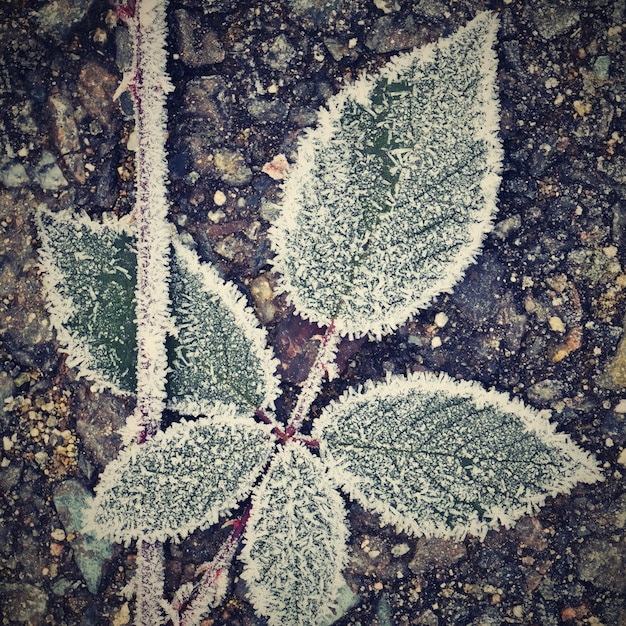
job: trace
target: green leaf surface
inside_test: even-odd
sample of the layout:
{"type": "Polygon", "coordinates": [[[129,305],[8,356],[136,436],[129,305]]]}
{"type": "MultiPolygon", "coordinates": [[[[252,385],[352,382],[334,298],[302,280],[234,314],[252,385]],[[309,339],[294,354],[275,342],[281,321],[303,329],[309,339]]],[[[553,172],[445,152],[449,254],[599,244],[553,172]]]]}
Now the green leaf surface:
{"type": "Polygon", "coordinates": [[[274,448],[268,426],[258,424],[249,417],[238,414],[235,406],[215,406],[213,413],[196,421],[180,421],[141,445],[135,444],[123,449],[118,458],[109,464],[101,476],[93,506],[89,513],[85,528],[100,536],[109,536],[114,540],[128,542],[139,537],[148,542],[184,537],[198,528],[203,528],[215,523],[249,493],[274,448]]]}
{"type": "Polygon", "coordinates": [[[498,23],[494,14],[484,12],[453,36],[396,58],[374,79],[361,79],[329,101],[328,110],[320,111],[319,126],[301,141],[296,163],[285,184],[281,215],[270,234],[277,254],[274,264],[299,314],[326,326],[334,318],[340,333],[359,336],[367,333],[378,337],[393,330],[440,293],[451,289],[474,260],[494,213],[502,155],[498,134],[498,106],[495,84],[497,60],[492,48],[498,23]]]}
{"type": "Polygon", "coordinates": [[[342,584],[341,570],[347,560],[346,543],[348,532],[346,525],[344,503],[318,459],[302,446],[293,443],[287,445],[274,459],[263,481],[255,493],[250,517],[245,534],[245,546],[240,557],[245,565],[243,577],[248,586],[250,598],[258,613],[268,618],[269,626],[307,626],[324,623],[340,610],[337,596],[342,584]]]}
{"type": "Polygon", "coordinates": [[[41,241],[40,258],[52,322],[68,355],[67,364],[77,368],[79,374],[95,382],[97,386],[111,388],[117,391],[134,392],[136,385],[136,339],[135,306],[136,256],[128,222],[108,216],[99,224],[84,214],[76,214],[66,210],[55,214],[42,208],[37,215],[37,225],[41,241]]]}
{"type": "Polygon", "coordinates": [[[446,375],[419,374],[411,377],[389,377],[385,383],[369,386],[362,392],[352,390],[325,409],[314,429],[313,436],[320,441],[321,459],[333,469],[331,476],[362,506],[381,515],[383,521],[415,535],[462,537],[468,532],[482,537],[491,528],[510,525],[523,514],[533,512],[550,496],[568,492],[576,482],[594,482],[601,479],[596,462],[565,435],[556,433],[545,412],[537,412],[501,393],[485,391],[476,384],[455,382],[446,375]]]}
{"type": "Polygon", "coordinates": [[[210,264],[200,264],[195,253],[175,241],[172,262],[170,296],[177,335],[172,342],[172,371],[169,377],[168,392],[171,407],[185,414],[197,414],[209,411],[214,402],[234,403],[243,410],[272,406],[278,394],[278,380],[275,374],[277,363],[272,351],[266,347],[266,336],[243,296],[232,283],[225,283],[210,264]]]}

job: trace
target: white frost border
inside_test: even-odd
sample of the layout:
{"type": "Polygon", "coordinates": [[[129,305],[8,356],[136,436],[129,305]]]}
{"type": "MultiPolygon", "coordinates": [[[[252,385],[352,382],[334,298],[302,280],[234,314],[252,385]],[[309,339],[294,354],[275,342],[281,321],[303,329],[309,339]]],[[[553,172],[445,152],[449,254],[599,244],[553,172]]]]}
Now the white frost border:
{"type": "MultiPolygon", "coordinates": [[[[301,444],[293,441],[282,448],[274,458],[260,485],[255,490],[252,497],[252,507],[249,520],[244,534],[244,546],[238,559],[244,563],[242,577],[248,585],[248,596],[258,614],[267,617],[270,626],[281,626],[292,625],[306,626],[312,623],[329,623],[333,618],[337,619],[336,613],[339,609],[337,592],[345,583],[341,572],[348,562],[347,544],[349,536],[344,502],[328,474],[326,467],[301,444]],[[271,587],[271,581],[260,579],[260,570],[251,556],[252,549],[258,538],[255,533],[255,524],[266,515],[271,515],[272,490],[281,491],[286,477],[282,475],[272,489],[272,483],[275,469],[280,464],[291,468],[294,473],[307,464],[319,477],[318,488],[324,491],[327,499],[323,504],[335,514],[334,527],[331,531],[329,550],[334,556],[334,581],[331,587],[335,595],[327,598],[326,606],[321,606],[318,613],[312,616],[300,614],[297,621],[293,621],[280,606],[280,594],[285,591],[278,587],[271,587]]],[[[275,550],[288,552],[294,548],[290,545],[282,546],[276,545],[275,550]]],[[[293,570],[282,574],[293,576],[293,570]]]]}
{"type": "MultiPolygon", "coordinates": [[[[237,326],[243,331],[245,336],[250,343],[252,351],[259,361],[262,370],[264,382],[264,398],[262,404],[258,408],[273,408],[275,401],[280,394],[279,385],[280,381],[276,374],[279,362],[275,357],[272,349],[268,346],[266,330],[261,328],[252,308],[248,304],[246,297],[232,282],[226,281],[220,277],[215,267],[208,263],[201,263],[195,252],[186,247],[178,237],[172,237],[172,243],[176,260],[185,264],[189,273],[199,277],[205,293],[210,297],[217,296],[221,302],[234,316],[237,326]]],[[[177,402],[170,402],[169,407],[188,415],[196,415],[210,411],[213,404],[202,401],[186,400],[181,400],[177,402]]],[[[177,313],[173,312],[173,318],[177,313]]]]}
{"type": "Polygon", "coordinates": [[[445,373],[437,374],[417,372],[406,377],[388,375],[385,381],[377,383],[369,381],[362,387],[348,389],[339,400],[330,402],[314,425],[312,436],[320,442],[320,456],[330,469],[330,475],[342,489],[365,508],[380,515],[383,522],[414,536],[440,537],[461,540],[469,533],[483,540],[488,530],[503,526],[509,529],[522,515],[535,513],[545,502],[547,498],[569,493],[577,483],[593,483],[605,480],[594,457],[576,445],[567,434],[556,432],[556,424],[549,421],[550,412],[546,410],[537,410],[527,406],[520,400],[505,393],[485,389],[476,382],[456,381],[445,373]],[[528,431],[536,434],[541,441],[560,450],[580,467],[570,479],[560,477],[543,486],[544,492],[528,499],[525,506],[510,510],[494,507],[486,511],[489,522],[479,520],[477,515],[466,525],[458,525],[451,529],[407,517],[382,500],[371,501],[361,487],[366,480],[348,471],[349,457],[334,458],[327,448],[323,432],[326,427],[337,429],[334,409],[359,405],[371,398],[397,396],[413,390],[422,390],[431,393],[439,391],[449,396],[470,397],[479,408],[490,405],[519,418],[528,431]]]}
{"type": "MultiPolygon", "coordinates": [[[[92,219],[84,212],[77,213],[67,209],[55,213],[49,210],[45,204],[40,204],[37,209],[35,220],[41,245],[39,252],[39,264],[45,292],[46,307],[63,351],[67,356],[66,363],[68,367],[76,369],[77,378],[85,378],[92,382],[92,389],[99,392],[108,389],[123,396],[133,396],[133,392],[120,389],[118,385],[105,378],[99,370],[94,368],[94,359],[87,343],[76,333],[71,333],[65,325],[75,310],[71,295],[63,296],[59,293],[58,286],[66,283],[65,278],[56,263],[53,247],[42,219],[43,213],[56,222],[66,223],[72,228],[86,227],[95,234],[107,230],[120,235],[125,235],[134,239],[135,234],[129,216],[120,218],[108,213],[103,214],[101,223],[92,219]]],[[[68,250],[67,254],[73,254],[73,250],[68,250]]]]}
{"type": "Polygon", "coordinates": [[[284,259],[289,253],[285,244],[286,234],[298,229],[297,220],[300,192],[303,186],[309,179],[317,154],[336,133],[346,101],[351,100],[366,105],[377,80],[384,78],[392,80],[413,64],[424,65],[432,60],[436,50],[444,51],[456,43],[457,39],[475,30],[485,28],[480,86],[478,90],[480,102],[475,131],[477,139],[483,140],[487,146],[487,171],[479,181],[485,203],[477,222],[470,231],[471,242],[464,248],[463,256],[449,266],[445,276],[435,285],[402,308],[369,321],[366,327],[353,325],[354,320],[334,320],[340,335],[352,338],[368,335],[377,339],[396,330],[440,293],[451,292],[464,275],[467,268],[475,263],[485,237],[491,228],[497,208],[497,194],[501,179],[503,149],[499,136],[499,106],[496,81],[498,59],[494,49],[499,23],[497,14],[486,11],[478,14],[476,18],[447,38],[436,41],[410,52],[398,55],[375,77],[362,77],[328,100],[327,107],[319,110],[317,128],[306,131],[299,143],[297,159],[283,185],[282,212],[268,233],[276,254],[272,262],[279,276],[279,289],[286,294],[300,316],[321,326],[328,326],[332,320],[307,306],[293,288],[290,273],[284,259]]]}
{"type": "MultiPolygon", "coordinates": [[[[95,489],[95,498],[85,513],[82,531],[91,533],[99,538],[110,538],[111,541],[123,543],[128,546],[132,540],[140,539],[145,542],[165,541],[169,539],[175,542],[179,541],[198,529],[205,529],[218,522],[220,518],[228,514],[238,506],[240,502],[250,494],[258,478],[274,449],[274,438],[271,432],[271,426],[255,422],[250,416],[242,414],[234,404],[215,404],[210,413],[197,420],[188,421],[184,419],[171,425],[167,430],[157,432],[152,438],[141,444],[134,443],[122,449],[117,458],[107,465],[95,489]],[[188,526],[176,529],[161,528],[150,530],[141,528],[123,527],[123,519],[118,519],[116,526],[104,526],[97,521],[98,509],[102,507],[103,494],[118,488],[118,477],[122,475],[127,464],[135,457],[154,447],[167,447],[169,443],[177,443],[186,438],[190,437],[193,431],[204,426],[224,426],[234,433],[259,431],[267,436],[265,458],[259,465],[256,472],[252,471],[246,479],[241,481],[237,490],[229,493],[220,505],[206,510],[204,516],[188,526]]],[[[180,489],[187,489],[191,486],[183,484],[180,489]]]]}

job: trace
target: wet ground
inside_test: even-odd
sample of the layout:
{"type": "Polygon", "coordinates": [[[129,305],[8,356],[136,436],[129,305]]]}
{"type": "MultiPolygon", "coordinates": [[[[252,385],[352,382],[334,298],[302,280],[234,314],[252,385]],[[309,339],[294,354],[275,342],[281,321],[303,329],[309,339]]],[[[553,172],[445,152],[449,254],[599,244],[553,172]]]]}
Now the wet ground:
{"type": "MultiPolygon", "coordinates": [[[[316,109],[360,72],[380,67],[391,55],[453,32],[483,8],[501,12],[498,46],[504,173],[495,228],[485,241],[484,252],[452,295],[440,296],[429,309],[382,342],[363,341],[342,347],[342,376],[326,389],[316,408],[351,384],[409,370],[441,371],[513,394],[538,407],[551,409],[558,427],[601,461],[606,479],[602,484],[576,487],[571,495],[550,499],[537,516],[524,518],[512,529],[489,533],[483,543],[471,537],[462,542],[410,538],[380,525],[378,519],[350,503],[350,561],[344,575],[352,593],[340,624],[379,625],[626,624],[626,450],[626,344],[623,340],[626,284],[626,113],[626,3],[622,0],[514,2],[366,0],[290,0],[258,2],[191,0],[169,5],[171,74],[176,89],[170,100],[169,140],[172,222],[195,239],[199,252],[246,292],[279,355],[286,397],[292,397],[312,356],[311,327],[293,317],[283,299],[275,296],[267,232],[280,186],[261,169],[281,152],[291,159],[301,130],[316,123],[316,109]]],[[[33,212],[42,202],[54,211],[67,206],[97,216],[104,212],[129,213],[133,199],[132,104],[126,96],[116,103],[111,98],[130,59],[129,36],[109,3],[100,0],[6,1],[0,5],[0,155],[0,308],[0,392],[3,447],[0,465],[0,592],[3,624],[120,625],[130,623],[131,604],[120,593],[134,573],[134,551],[81,536],[80,515],[103,466],[116,455],[119,444],[116,434],[133,404],[93,390],[67,367],[47,318],[38,267],[33,212]]],[[[170,591],[193,577],[196,567],[212,556],[228,529],[196,533],[167,551],[167,586],[170,591]]],[[[260,624],[235,579],[225,603],[205,621],[209,624],[260,624]]]]}

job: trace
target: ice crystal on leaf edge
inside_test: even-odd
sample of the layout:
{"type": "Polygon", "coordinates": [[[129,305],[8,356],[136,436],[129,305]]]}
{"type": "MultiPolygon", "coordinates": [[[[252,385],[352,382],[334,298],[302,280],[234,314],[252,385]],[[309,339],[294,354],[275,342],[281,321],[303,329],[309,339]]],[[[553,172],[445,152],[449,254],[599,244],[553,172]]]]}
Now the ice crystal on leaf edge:
{"type": "Polygon", "coordinates": [[[509,527],[524,514],[536,512],[549,496],[569,492],[577,482],[592,483],[603,479],[594,458],[574,444],[567,435],[556,432],[547,411],[537,411],[503,393],[484,390],[478,383],[457,382],[445,374],[416,373],[408,376],[388,376],[386,381],[348,390],[340,399],[327,406],[315,423],[312,435],[320,442],[320,455],[338,485],[365,508],[379,514],[383,522],[414,536],[425,535],[461,539],[468,533],[483,538],[490,528],[509,527]]]}
{"type": "Polygon", "coordinates": [[[320,110],[317,128],[307,131],[299,145],[297,160],[283,186],[282,213],[269,233],[277,256],[273,261],[283,289],[300,315],[323,326],[334,322],[339,333],[351,337],[369,335],[379,339],[396,328],[443,291],[450,291],[476,257],[495,213],[503,150],[498,137],[499,109],[496,91],[497,58],[493,49],[498,25],[496,14],[482,13],[452,36],[395,58],[374,78],[362,77],[329,100],[328,108],[320,110]]]}
{"type": "MultiPolygon", "coordinates": [[[[110,389],[116,393],[133,394],[127,383],[122,389],[118,381],[136,364],[136,338],[134,334],[134,285],[136,281],[136,259],[134,247],[134,230],[129,219],[104,214],[101,223],[83,214],[66,210],[54,213],[41,206],[36,218],[42,244],[39,253],[49,312],[64,352],[68,354],[68,366],[77,366],[77,374],[94,382],[94,390],[110,389]],[[103,298],[102,276],[112,283],[127,283],[123,299],[103,298]],[[115,337],[120,350],[116,352],[93,330],[105,327],[106,337],[115,337]],[[131,322],[117,328],[111,328],[111,321],[119,318],[131,322]],[[102,306],[114,307],[108,317],[98,315],[102,306]],[[84,271],[97,263],[97,271],[89,275],[84,271]],[[119,260],[118,250],[124,250],[125,266],[119,260]],[[74,302],[82,293],[81,308],[74,302]]],[[[266,332],[261,328],[245,298],[233,284],[223,280],[212,265],[199,262],[197,255],[180,241],[176,232],[171,232],[172,283],[169,288],[176,306],[172,313],[170,367],[168,386],[168,406],[184,415],[196,415],[211,411],[215,402],[234,403],[243,411],[272,407],[279,393],[279,380],[275,373],[278,363],[267,343],[266,332]],[[215,388],[221,392],[221,397],[216,399],[215,388]]]]}
{"type": "Polygon", "coordinates": [[[234,406],[217,404],[209,414],[192,421],[183,420],[158,433],[149,441],[140,445],[134,444],[123,449],[115,460],[107,465],[96,488],[96,496],[87,516],[85,529],[100,537],[105,536],[127,544],[134,539],[149,541],[180,540],[198,528],[205,528],[216,523],[248,496],[274,448],[269,426],[256,423],[249,415],[241,415],[234,406]]]}

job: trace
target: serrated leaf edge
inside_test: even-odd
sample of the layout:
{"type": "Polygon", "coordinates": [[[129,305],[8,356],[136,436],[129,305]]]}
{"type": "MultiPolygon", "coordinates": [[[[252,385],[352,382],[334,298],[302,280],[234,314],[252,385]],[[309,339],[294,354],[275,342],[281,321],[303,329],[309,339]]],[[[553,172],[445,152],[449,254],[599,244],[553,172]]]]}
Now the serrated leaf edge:
{"type": "MultiPolygon", "coordinates": [[[[244,563],[242,578],[248,585],[248,597],[258,614],[267,617],[269,626],[290,626],[296,623],[300,626],[304,626],[312,622],[308,621],[294,622],[288,620],[287,616],[275,614],[271,606],[266,587],[262,585],[257,586],[255,580],[259,575],[250,559],[250,552],[255,540],[253,529],[255,521],[260,515],[259,508],[264,502],[264,493],[272,476],[270,466],[259,486],[255,490],[252,497],[252,505],[250,517],[244,536],[244,546],[238,559],[244,563]]],[[[334,590],[338,590],[344,582],[341,572],[348,562],[347,542],[350,534],[347,524],[344,502],[336,488],[336,484],[328,473],[327,468],[300,443],[291,440],[272,460],[272,464],[280,462],[286,455],[302,456],[306,455],[306,461],[316,466],[316,470],[328,481],[328,494],[334,505],[344,511],[343,523],[338,525],[332,537],[331,551],[336,555],[334,590]]],[[[336,597],[329,598],[327,603],[314,618],[317,624],[332,620],[339,606],[336,597]]],[[[284,546],[284,550],[289,550],[291,546],[284,546]]]]}
{"type": "Polygon", "coordinates": [[[320,442],[320,454],[323,461],[328,466],[331,478],[354,500],[370,511],[379,514],[384,523],[394,526],[396,530],[414,536],[438,537],[459,540],[470,534],[483,539],[488,531],[502,526],[508,529],[523,515],[536,513],[549,497],[570,493],[577,482],[590,484],[604,480],[599,465],[592,455],[575,444],[567,434],[556,432],[556,424],[550,421],[550,411],[531,408],[515,397],[511,398],[507,393],[484,389],[480,384],[472,381],[457,381],[444,373],[417,372],[407,376],[387,375],[385,381],[379,382],[368,381],[364,386],[349,389],[337,400],[331,401],[316,422],[311,436],[320,442]],[[361,488],[362,480],[349,471],[341,461],[333,458],[326,446],[323,432],[325,427],[334,424],[333,407],[360,403],[368,393],[381,396],[400,395],[404,390],[420,388],[472,398],[479,407],[489,404],[518,417],[527,430],[536,434],[544,442],[561,450],[579,465],[579,470],[569,479],[561,477],[543,486],[545,492],[528,499],[525,506],[513,509],[494,507],[487,511],[488,522],[482,521],[477,516],[466,525],[458,525],[453,528],[412,520],[400,514],[390,506],[383,502],[372,503],[361,488]]]}
{"type": "Polygon", "coordinates": [[[250,429],[254,428],[267,434],[268,447],[267,456],[270,456],[274,448],[271,426],[255,422],[251,417],[242,415],[235,405],[216,404],[208,414],[196,420],[182,420],[173,424],[166,431],[159,431],[147,442],[140,444],[134,443],[122,449],[117,458],[109,463],[100,477],[100,481],[95,489],[95,497],[84,515],[83,532],[88,532],[99,538],[108,538],[112,541],[122,543],[127,546],[134,540],[140,539],[147,542],[172,540],[178,542],[197,529],[202,530],[218,522],[220,518],[228,514],[237,507],[240,502],[249,495],[258,479],[258,474],[251,474],[247,480],[241,482],[238,490],[232,492],[220,507],[207,510],[205,516],[192,528],[186,528],[176,531],[172,529],[149,532],[141,532],[119,528],[104,527],[96,518],[101,494],[116,486],[118,482],[117,477],[122,474],[127,463],[148,446],[156,446],[169,441],[176,442],[187,433],[189,423],[191,428],[214,424],[222,424],[233,428],[250,429]]]}
{"type": "Polygon", "coordinates": [[[50,249],[50,241],[42,220],[42,214],[46,214],[55,220],[62,220],[73,225],[83,225],[95,232],[110,230],[118,234],[134,237],[134,232],[129,216],[119,218],[111,213],[103,213],[101,223],[91,218],[83,211],[77,212],[67,209],[56,212],[50,211],[45,204],[40,204],[35,214],[35,220],[41,245],[38,252],[41,275],[45,293],[46,308],[50,317],[51,323],[56,332],[58,340],[62,346],[62,351],[67,355],[66,362],[67,366],[75,369],[78,378],[84,378],[90,381],[92,390],[99,392],[107,389],[123,396],[133,396],[134,393],[122,389],[116,384],[102,376],[99,371],[89,367],[94,360],[87,343],[76,334],[68,331],[66,325],[74,309],[71,296],[63,299],[57,291],[57,285],[65,283],[65,279],[56,265],[54,256],[50,249]]]}
{"type": "MultiPolygon", "coordinates": [[[[267,341],[267,332],[259,326],[258,320],[253,310],[249,305],[245,295],[239,290],[235,284],[220,277],[216,268],[209,263],[201,263],[195,252],[186,247],[178,238],[174,237],[172,243],[177,257],[183,260],[188,266],[191,272],[201,276],[204,289],[207,294],[216,294],[233,315],[238,325],[243,331],[260,363],[265,384],[265,397],[259,408],[274,408],[274,403],[280,394],[279,385],[280,381],[276,373],[279,363],[267,341]]],[[[212,403],[180,400],[182,401],[169,401],[168,406],[174,410],[187,415],[196,415],[212,411],[212,403]]]]}
{"type": "Polygon", "coordinates": [[[268,232],[276,256],[271,262],[279,276],[277,292],[286,294],[298,315],[320,326],[329,326],[333,320],[306,306],[291,285],[288,267],[284,259],[287,253],[283,243],[285,239],[283,232],[297,228],[295,211],[289,210],[289,206],[297,205],[301,187],[310,177],[310,173],[316,160],[316,154],[338,132],[341,113],[346,101],[350,99],[362,104],[367,102],[377,80],[384,78],[392,79],[416,61],[425,63],[432,59],[434,50],[447,48],[454,44],[456,38],[487,23],[480,90],[480,109],[484,123],[476,129],[476,138],[485,141],[488,147],[487,172],[479,181],[485,200],[480,221],[472,227],[471,243],[465,247],[465,256],[449,267],[445,277],[434,287],[417,295],[410,306],[373,324],[363,331],[347,330],[340,320],[334,320],[338,333],[351,339],[367,335],[377,340],[394,331],[420,310],[429,306],[433,298],[441,293],[450,293],[455,285],[461,280],[469,266],[475,263],[497,210],[496,201],[501,178],[503,150],[498,134],[500,109],[495,81],[498,59],[494,49],[499,22],[498,16],[494,12],[485,11],[447,38],[440,39],[415,50],[397,55],[374,77],[363,76],[329,99],[326,106],[319,109],[317,127],[306,130],[299,142],[297,151],[298,157],[282,186],[283,197],[279,204],[284,208],[268,232]]]}

